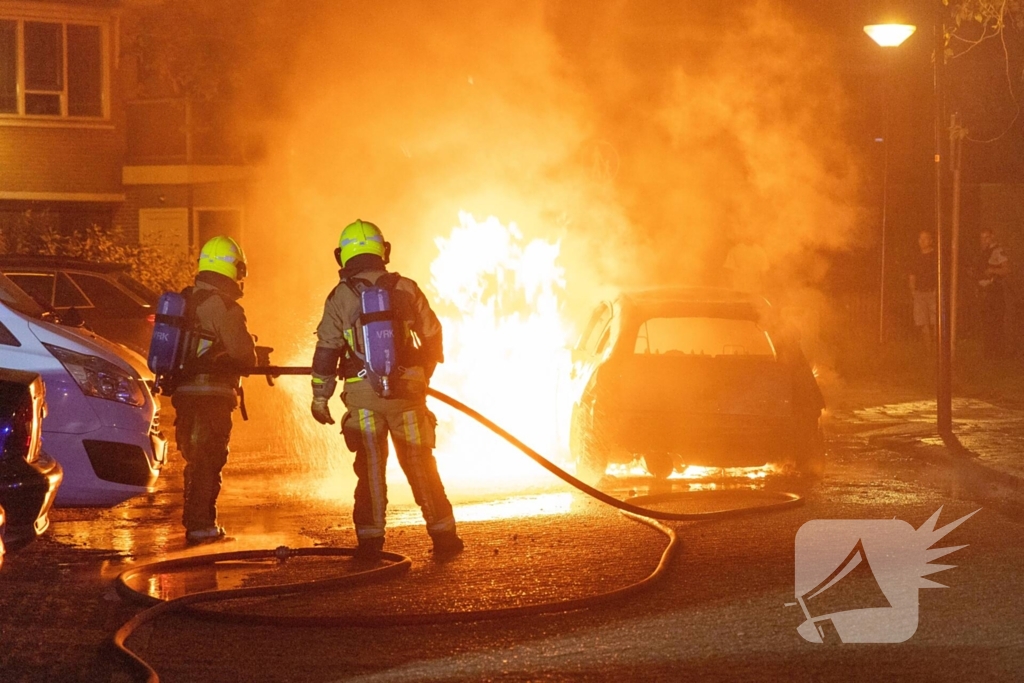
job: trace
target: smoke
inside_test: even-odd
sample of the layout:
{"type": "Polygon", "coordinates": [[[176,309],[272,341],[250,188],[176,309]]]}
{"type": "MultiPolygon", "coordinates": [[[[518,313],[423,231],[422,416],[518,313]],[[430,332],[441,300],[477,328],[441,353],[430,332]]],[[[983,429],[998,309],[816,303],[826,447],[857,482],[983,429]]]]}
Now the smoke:
{"type": "Polygon", "coordinates": [[[726,282],[722,267],[730,247],[743,241],[763,248],[775,287],[814,284],[827,266],[821,255],[857,241],[859,187],[856,160],[844,139],[844,100],[832,55],[822,36],[802,31],[797,19],[765,2],[713,12],[667,2],[599,3],[582,10],[574,3],[398,3],[307,3],[308,16],[294,40],[287,79],[278,85],[287,114],[267,130],[269,153],[247,222],[248,245],[256,268],[251,298],[260,302],[258,320],[286,328],[308,323],[336,279],[332,253],[340,228],[358,216],[379,223],[394,245],[394,266],[414,278],[425,279],[436,252],[433,240],[457,224],[459,209],[518,223],[526,235],[562,240],[571,300],[580,307],[593,303],[595,286],[726,282]]]}
{"type": "MultiPolygon", "coordinates": [[[[279,349],[277,361],[305,363],[323,300],[338,280],[332,253],[342,226],[358,217],[378,223],[393,244],[393,268],[427,285],[438,239],[458,224],[460,210],[517,224],[526,237],[559,240],[567,284],[567,315],[577,321],[613,287],[735,282],[754,271],[767,294],[801,308],[821,305],[812,287],[827,271],[827,255],[859,241],[858,163],[845,139],[845,99],[826,37],[803,29],[799,14],[770,3],[601,2],[328,2],[282,3],[265,1],[259,31],[291,30],[290,40],[267,40],[289,68],[251,74],[239,114],[247,127],[261,126],[268,152],[247,212],[246,239],[253,275],[246,300],[254,328],[279,349]],[[269,122],[259,112],[266,97],[279,106],[269,122]]],[[[337,448],[334,436],[312,450],[337,448]]]]}

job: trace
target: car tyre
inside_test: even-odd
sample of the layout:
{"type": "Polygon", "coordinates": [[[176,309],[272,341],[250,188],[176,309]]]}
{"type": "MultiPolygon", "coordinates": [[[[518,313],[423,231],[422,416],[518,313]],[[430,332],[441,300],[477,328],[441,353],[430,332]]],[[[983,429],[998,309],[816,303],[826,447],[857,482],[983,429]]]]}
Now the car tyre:
{"type": "Polygon", "coordinates": [[[674,467],[674,462],[672,456],[666,453],[657,453],[653,454],[646,454],[643,456],[644,466],[648,473],[659,480],[666,479],[673,473],[674,467]]]}

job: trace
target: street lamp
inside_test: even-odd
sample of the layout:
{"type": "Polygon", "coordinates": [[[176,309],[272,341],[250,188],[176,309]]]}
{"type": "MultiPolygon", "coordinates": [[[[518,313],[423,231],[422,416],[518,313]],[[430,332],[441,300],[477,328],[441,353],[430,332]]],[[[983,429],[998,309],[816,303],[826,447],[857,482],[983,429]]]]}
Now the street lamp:
{"type": "Polygon", "coordinates": [[[870,37],[881,47],[898,47],[916,31],[916,26],[912,25],[898,24],[875,24],[865,26],[864,31],[870,37]]]}
{"type": "MultiPolygon", "coordinates": [[[[879,344],[884,343],[885,279],[886,257],[887,207],[889,154],[888,144],[889,122],[889,90],[891,78],[891,60],[886,58],[886,81],[884,90],[883,151],[884,156],[883,169],[883,180],[880,289],[879,302],[879,344]]],[[[874,24],[864,26],[864,32],[882,48],[894,48],[899,46],[916,31],[916,26],[903,24],[874,24]]]]}

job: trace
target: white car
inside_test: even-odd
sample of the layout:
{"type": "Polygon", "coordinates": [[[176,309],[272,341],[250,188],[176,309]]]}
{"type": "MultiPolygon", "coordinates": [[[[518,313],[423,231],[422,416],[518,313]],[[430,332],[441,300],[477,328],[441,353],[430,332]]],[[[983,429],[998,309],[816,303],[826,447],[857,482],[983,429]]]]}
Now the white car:
{"type": "Polygon", "coordinates": [[[159,429],[159,408],[146,381],[144,360],[126,349],[86,332],[49,323],[45,311],[5,277],[0,274],[0,367],[36,372],[43,377],[50,414],[43,426],[43,448],[64,467],[64,481],[55,500],[58,505],[112,506],[139,494],[152,491],[166,458],[167,444],[159,429]]]}

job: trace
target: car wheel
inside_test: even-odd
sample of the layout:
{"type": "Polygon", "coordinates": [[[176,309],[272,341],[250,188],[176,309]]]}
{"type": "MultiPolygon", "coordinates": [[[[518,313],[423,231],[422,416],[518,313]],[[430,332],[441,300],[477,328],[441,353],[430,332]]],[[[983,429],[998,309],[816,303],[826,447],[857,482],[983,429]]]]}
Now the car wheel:
{"type": "Polygon", "coordinates": [[[580,451],[576,456],[576,476],[586,483],[594,485],[605,475],[608,465],[608,456],[606,452],[594,446],[590,440],[586,439],[580,451]]]}
{"type": "Polygon", "coordinates": [[[586,418],[586,412],[575,406],[572,413],[570,435],[570,451],[576,464],[576,477],[593,486],[605,475],[609,462],[608,452],[599,446],[593,431],[592,420],[586,418]]]}
{"type": "Polygon", "coordinates": [[[672,473],[674,468],[674,464],[672,456],[666,453],[658,453],[654,454],[645,454],[643,458],[645,469],[653,476],[658,479],[667,479],[672,473]]]}

